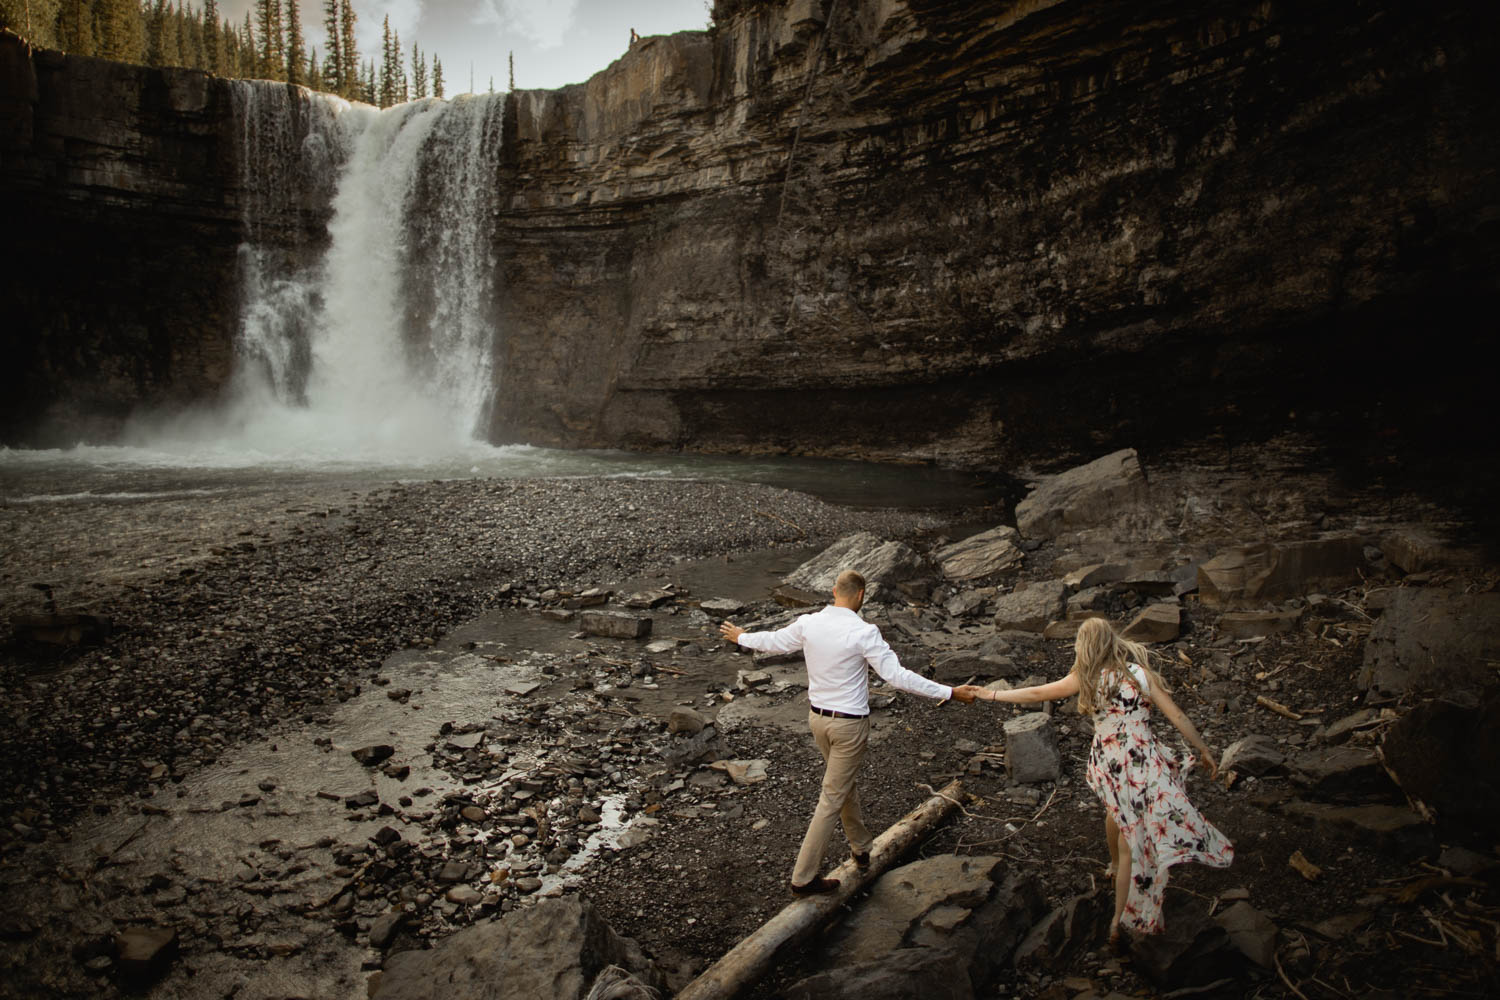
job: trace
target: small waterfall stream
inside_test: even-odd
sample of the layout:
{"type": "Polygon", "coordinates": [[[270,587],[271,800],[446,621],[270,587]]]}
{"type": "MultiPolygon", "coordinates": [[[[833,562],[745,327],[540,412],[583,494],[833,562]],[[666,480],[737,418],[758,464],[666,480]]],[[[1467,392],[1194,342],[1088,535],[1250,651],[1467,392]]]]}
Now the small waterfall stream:
{"type": "Polygon", "coordinates": [[[466,95],[450,102],[430,98],[383,110],[262,81],[235,81],[235,99],[244,131],[242,186],[247,241],[242,250],[242,313],[229,421],[240,446],[268,455],[288,454],[389,460],[470,448],[486,426],[494,383],[494,185],[503,112],[502,95],[466,95]],[[320,254],[308,246],[297,221],[331,203],[328,241],[320,254]]]}

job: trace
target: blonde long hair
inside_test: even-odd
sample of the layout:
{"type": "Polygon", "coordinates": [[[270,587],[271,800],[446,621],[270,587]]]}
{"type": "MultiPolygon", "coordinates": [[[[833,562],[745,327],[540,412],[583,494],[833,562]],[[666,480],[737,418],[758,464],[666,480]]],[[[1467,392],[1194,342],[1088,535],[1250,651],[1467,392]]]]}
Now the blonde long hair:
{"type": "Polygon", "coordinates": [[[1088,618],[1080,624],[1075,641],[1075,659],[1072,669],[1079,681],[1078,706],[1081,713],[1090,714],[1097,710],[1123,677],[1128,675],[1128,663],[1138,664],[1144,671],[1152,690],[1172,691],[1150,665],[1151,653],[1144,645],[1122,638],[1104,618],[1088,618]],[[1108,691],[1102,688],[1105,672],[1113,674],[1108,691]]]}

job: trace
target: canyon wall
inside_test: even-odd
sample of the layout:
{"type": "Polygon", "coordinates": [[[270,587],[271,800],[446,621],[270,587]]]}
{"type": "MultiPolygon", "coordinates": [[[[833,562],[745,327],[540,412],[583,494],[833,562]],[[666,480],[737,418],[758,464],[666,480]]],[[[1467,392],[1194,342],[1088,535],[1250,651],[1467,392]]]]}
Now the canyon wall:
{"type": "MultiPolygon", "coordinates": [[[[719,0],[714,30],[643,39],[585,85],[512,94],[497,185],[498,389],[491,438],[554,445],[815,454],[987,464],[1021,456],[1083,454],[1127,443],[1320,425],[1336,433],[1438,434],[1471,421],[1481,399],[1469,355],[1486,344],[1500,276],[1500,146],[1490,73],[1500,49],[1500,12],[1474,4],[1166,2],[863,0],[719,0]]],[[[223,384],[232,357],[236,247],[244,228],[233,116],[222,80],[38,53],[0,42],[0,209],[23,226],[6,273],[7,350],[26,370],[7,377],[0,427],[11,441],[36,436],[35,427],[150,400],[199,398],[223,384]]],[[[327,206],[312,192],[283,213],[288,245],[317,245],[327,206]]]]}
{"type": "Polygon", "coordinates": [[[911,0],[833,4],[800,1],[723,4],[713,33],[646,39],[585,86],[517,95],[506,189],[505,346],[496,437],[552,443],[810,452],[965,462],[1227,431],[1236,435],[1316,422],[1361,430],[1402,424],[1429,405],[1433,427],[1450,422],[1464,389],[1461,361],[1496,301],[1499,150],[1489,75],[1499,36],[1492,11],[1462,4],[1147,2],[1108,6],[1063,0],[984,4],[911,0]]]}

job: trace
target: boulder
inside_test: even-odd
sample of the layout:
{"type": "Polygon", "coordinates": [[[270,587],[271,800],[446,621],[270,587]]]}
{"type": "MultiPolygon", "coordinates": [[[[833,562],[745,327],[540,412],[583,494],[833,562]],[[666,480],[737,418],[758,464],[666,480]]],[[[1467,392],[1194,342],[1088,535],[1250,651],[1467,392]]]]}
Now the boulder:
{"type": "Polygon", "coordinates": [[[687,707],[676,707],[670,713],[667,723],[669,733],[677,734],[679,733],[691,736],[696,735],[703,731],[710,721],[699,712],[687,707]]]}
{"type": "Polygon", "coordinates": [[[925,1000],[974,1000],[975,995],[968,976],[959,966],[957,955],[936,948],[898,948],[876,960],[837,968],[811,976],[797,982],[780,994],[788,1000],[909,1000],[913,997],[921,997],[925,1000]]]}
{"type": "Polygon", "coordinates": [[[906,983],[906,992],[878,993],[885,997],[982,995],[1043,908],[1035,879],[1008,873],[1002,858],[941,854],[890,871],[876,882],[868,898],[830,937],[823,950],[824,973],[796,985],[786,996],[868,998],[869,994],[842,992],[841,980],[865,982],[873,989],[885,989],[895,982],[906,983]],[[904,970],[919,966],[938,978],[914,984],[904,970]],[[934,954],[947,955],[946,965],[929,964],[925,959],[934,954]]]}
{"type": "Polygon", "coordinates": [[[1019,545],[1019,535],[1015,528],[1000,526],[975,535],[937,550],[933,555],[947,579],[959,582],[978,582],[1018,568],[1025,557],[1019,545]]]}
{"type": "Polygon", "coordinates": [[[1062,618],[1067,588],[1060,580],[1032,582],[1024,589],[997,598],[994,626],[997,631],[1012,630],[1040,633],[1048,623],[1062,618]]]}
{"type": "Polygon", "coordinates": [[[1448,568],[1472,565],[1477,557],[1473,551],[1452,546],[1444,535],[1426,525],[1406,525],[1391,530],[1380,538],[1380,547],[1389,562],[1404,573],[1412,573],[1440,568],[1448,568]]]}
{"type": "Polygon", "coordinates": [[[1232,944],[1246,957],[1263,968],[1273,968],[1277,939],[1279,931],[1277,925],[1269,917],[1246,902],[1241,900],[1213,918],[1226,931],[1232,944]]]}
{"type": "Polygon", "coordinates": [[[657,990],[664,985],[662,976],[632,939],[619,937],[605,922],[591,902],[577,895],[543,900],[533,906],[511,912],[499,920],[477,924],[447,937],[430,950],[403,951],[389,958],[371,1000],[421,1000],[440,995],[446,1000],[580,1000],[599,971],[610,965],[619,966],[657,990]]]}
{"type": "Polygon", "coordinates": [[[1151,604],[1141,610],[1122,633],[1123,637],[1136,642],[1151,643],[1171,641],[1179,637],[1181,628],[1181,607],[1176,604],[1151,604]]]}
{"type": "Polygon", "coordinates": [[[1008,775],[1016,781],[1024,783],[1055,781],[1061,777],[1061,758],[1055,727],[1050,716],[1043,712],[1028,712],[1004,722],[1005,744],[1005,764],[1008,775]]]}
{"type": "Polygon", "coordinates": [[[1012,658],[1003,654],[986,653],[981,650],[959,650],[939,654],[935,659],[932,678],[942,683],[961,683],[973,678],[1015,677],[1020,671],[1012,658]]]}
{"type": "Polygon", "coordinates": [[[1254,734],[1236,741],[1224,750],[1220,763],[1221,770],[1226,772],[1231,770],[1255,776],[1265,775],[1281,766],[1285,760],[1285,755],[1280,749],[1274,738],[1263,734],[1254,734]]]}
{"type": "Polygon", "coordinates": [[[982,611],[985,605],[994,595],[993,590],[968,590],[954,595],[944,603],[944,609],[950,617],[960,618],[972,616],[982,611]]]}
{"type": "Polygon", "coordinates": [[[1322,800],[1360,802],[1374,798],[1399,800],[1399,790],[1393,783],[1384,768],[1377,752],[1372,748],[1339,746],[1299,752],[1287,762],[1293,781],[1304,788],[1308,794],[1322,800]]]}
{"type": "Polygon", "coordinates": [[[1028,538],[1050,539],[1065,531],[1092,527],[1113,520],[1122,508],[1145,501],[1147,494],[1147,484],[1134,449],[1124,449],[1069,470],[1042,482],[1016,506],[1016,519],[1020,534],[1028,538]]]}
{"type": "Polygon", "coordinates": [[[1500,659],[1500,593],[1466,594],[1439,588],[1398,588],[1367,639],[1359,680],[1360,688],[1380,697],[1396,697],[1407,692],[1482,687],[1494,674],[1489,664],[1500,659]]]}
{"type": "Polygon", "coordinates": [[[18,643],[65,647],[97,644],[110,636],[113,631],[112,620],[108,617],[89,614],[55,614],[17,615],[11,621],[14,636],[18,643]]]}
{"type": "Polygon", "coordinates": [[[623,603],[628,607],[640,609],[649,609],[657,607],[673,599],[675,595],[670,591],[662,589],[652,589],[633,593],[625,597],[623,603]]]}
{"type": "Polygon", "coordinates": [[[1430,853],[1434,843],[1433,830],[1415,813],[1404,806],[1378,804],[1372,805],[1348,806],[1294,800],[1281,807],[1289,815],[1311,822],[1319,835],[1356,842],[1400,858],[1411,859],[1430,853]]]}
{"type": "Polygon", "coordinates": [[[780,585],[773,590],[771,596],[774,601],[783,608],[796,609],[817,607],[830,603],[830,597],[826,594],[816,593],[795,587],[780,585]]]}
{"type": "Polygon", "coordinates": [[[139,984],[155,979],[164,973],[179,953],[179,938],[176,930],[170,927],[133,927],[125,930],[116,935],[114,940],[116,961],[122,977],[133,983],[139,984]]]}
{"type": "Polygon", "coordinates": [[[1113,914],[1112,889],[1101,886],[1096,892],[1077,896],[1051,911],[1030,929],[1013,955],[1013,963],[1017,969],[1068,967],[1081,953],[1092,950],[1107,937],[1110,921],[1113,914]]]}
{"type": "Polygon", "coordinates": [[[1428,701],[1416,705],[1387,731],[1381,751],[1404,793],[1428,807],[1445,830],[1463,838],[1474,837],[1488,849],[1500,836],[1500,728],[1494,724],[1500,710],[1500,693],[1490,690],[1478,701],[1463,705],[1447,699],[1428,701]]]}
{"type": "Polygon", "coordinates": [[[699,606],[704,612],[717,617],[724,617],[740,613],[744,608],[743,603],[734,599],[724,598],[714,598],[700,602],[699,606]]]}
{"type": "Polygon", "coordinates": [[[1240,979],[1245,968],[1245,957],[1232,942],[1227,931],[1209,916],[1207,901],[1169,889],[1165,899],[1162,930],[1158,933],[1135,939],[1131,945],[1132,966],[1164,992],[1185,991],[1227,979],[1240,979]]]}
{"type": "Polygon", "coordinates": [[[394,747],[390,745],[371,745],[350,751],[352,757],[365,767],[374,767],[394,755],[394,747]]]}
{"type": "Polygon", "coordinates": [[[1279,543],[1259,543],[1229,549],[1197,567],[1198,590],[1205,604],[1221,607],[1238,607],[1302,596],[1313,592],[1334,590],[1358,580],[1360,571],[1366,564],[1363,539],[1354,534],[1333,534],[1318,539],[1279,543]]]}
{"type": "Polygon", "coordinates": [[[1063,581],[1070,587],[1081,591],[1093,588],[1104,587],[1122,580],[1130,572],[1127,565],[1116,563],[1093,563],[1081,567],[1067,574],[1063,581]]]}
{"type": "Polygon", "coordinates": [[[785,585],[803,590],[824,594],[829,594],[839,573],[851,569],[860,573],[866,580],[866,600],[874,600],[896,590],[898,585],[926,575],[927,569],[920,555],[911,547],[896,541],[885,541],[867,531],[841,538],[818,555],[807,561],[782,580],[785,585]]]}
{"type": "Polygon", "coordinates": [[[589,610],[580,615],[580,627],[586,634],[615,638],[635,639],[649,636],[653,621],[651,617],[622,612],[589,610]]]}
{"type": "Polygon", "coordinates": [[[1253,638],[1293,631],[1302,618],[1301,608],[1283,611],[1233,611],[1224,613],[1220,618],[1218,624],[1219,633],[1236,639],[1253,638]]]}

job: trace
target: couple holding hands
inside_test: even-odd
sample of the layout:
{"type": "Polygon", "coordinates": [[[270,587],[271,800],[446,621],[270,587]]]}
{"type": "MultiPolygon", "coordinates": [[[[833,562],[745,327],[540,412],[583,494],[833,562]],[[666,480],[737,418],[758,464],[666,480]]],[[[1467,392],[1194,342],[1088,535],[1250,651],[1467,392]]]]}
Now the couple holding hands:
{"type": "Polygon", "coordinates": [[[1212,777],[1218,772],[1215,758],[1153,670],[1145,647],[1121,638],[1104,619],[1087,619],[1078,628],[1073,669],[1064,678],[1044,685],[1007,690],[939,684],[904,668],[875,625],[860,618],[866,583],[858,573],[848,569],[839,575],[833,589],[834,603],[775,632],[750,633],[727,621],[720,626],[723,637],[751,650],[781,653],[802,651],[808,671],[809,725],[826,766],[820,796],[791,876],[791,892],[799,897],[836,891],[839,881],[817,875],[836,820],[841,821],[857,867],[868,868],[874,836],[865,825],[855,779],[869,736],[867,665],[898,689],[940,700],[1034,703],[1078,696],[1080,713],[1091,714],[1095,731],[1085,778],[1103,803],[1115,898],[1110,943],[1118,948],[1122,927],[1145,934],[1158,930],[1169,867],[1187,860],[1224,868],[1233,860],[1233,845],[1188,802],[1182,779],[1195,760],[1180,760],[1150,730],[1150,710],[1155,707],[1185,736],[1212,777]]]}

